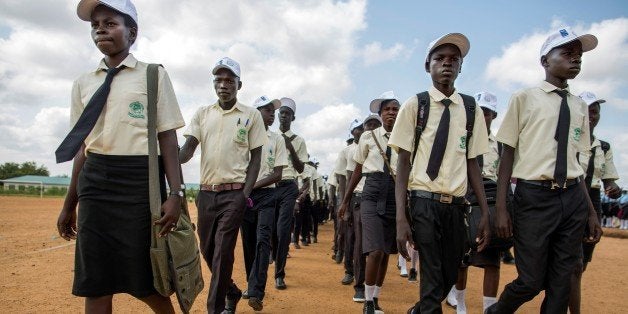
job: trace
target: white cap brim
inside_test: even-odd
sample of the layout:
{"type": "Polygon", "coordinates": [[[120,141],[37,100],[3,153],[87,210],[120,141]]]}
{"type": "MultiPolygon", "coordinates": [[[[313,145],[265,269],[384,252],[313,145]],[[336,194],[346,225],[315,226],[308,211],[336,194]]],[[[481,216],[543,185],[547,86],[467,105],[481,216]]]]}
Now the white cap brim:
{"type": "Polygon", "coordinates": [[[452,44],[456,46],[460,50],[462,58],[466,57],[470,49],[470,43],[467,37],[460,33],[450,33],[441,37],[434,42],[430,43],[427,53],[426,58],[426,62],[429,62],[429,55],[437,48],[442,45],[447,44],[452,44]]]}
{"type": "Polygon", "coordinates": [[[274,110],[276,110],[280,108],[281,107],[281,103],[278,99],[274,99],[264,104],[260,105],[259,105],[255,108],[258,108],[263,107],[269,104],[273,104],[274,110]]]}
{"type": "Polygon", "coordinates": [[[130,16],[134,20],[136,24],[140,24],[138,22],[136,9],[132,3],[128,1],[124,3],[123,7],[115,7],[123,4],[119,3],[107,3],[107,1],[93,0],[81,0],[77,6],[77,14],[80,19],[86,21],[91,21],[91,16],[94,10],[97,6],[101,4],[118,12],[130,16]]]}

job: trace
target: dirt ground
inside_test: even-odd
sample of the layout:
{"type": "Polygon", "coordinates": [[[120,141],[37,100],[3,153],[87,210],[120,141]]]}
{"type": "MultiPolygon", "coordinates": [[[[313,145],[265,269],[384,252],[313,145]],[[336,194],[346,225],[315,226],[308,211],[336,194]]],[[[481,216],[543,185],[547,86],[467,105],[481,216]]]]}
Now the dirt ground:
{"type": "MultiPolygon", "coordinates": [[[[0,313],[79,313],[83,311],[83,299],[71,295],[73,272],[74,244],[58,237],[55,227],[56,219],[63,200],[59,198],[11,197],[0,196],[0,313]]],[[[272,281],[268,283],[263,313],[361,313],[362,305],[352,301],[353,287],[339,284],[343,274],[342,265],[331,261],[333,225],[328,223],[319,227],[319,243],[297,250],[291,247],[285,278],[288,289],[281,291],[275,289],[272,281]]],[[[604,237],[596,249],[593,261],[584,275],[583,284],[583,313],[625,313],[628,302],[624,297],[628,281],[625,262],[628,258],[628,240],[614,237],[604,237]]],[[[406,309],[418,299],[418,284],[409,282],[400,276],[395,266],[396,256],[391,256],[387,278],[380,296],[380,304],[386,313],[405,313],[406,309]]],[[[481,269],[470,268],[467,292],[467,307],[469,313],[481,313],[482,305],[481,287],[483,274],[481,269]]],[[[149,307],[127,295],[116,295],[114,299],[114,313],[150,313],[149,307]]],[[[241,289],[246,287],[241,246],[236,247],[236,263],[234,267],[234,279],[241,289]]],[[[203,313],[211,273],[204,267],[206,287],[194,304],[192,313],[203,313]]],[[[502,265],[500,293],[505,284],[516,278],[516,268],[511,265],[502,265]]],[[[520,313],[537,313],[542,299],[542,294],[520,308],[520,313]]],[[[240,302],[237,312],[246,313],[253,312],[246,302],[240,302]]],[[[196,208],[190,203],[192,221],[196,221],[196,208]]],[[[456,311],[444,305],[445,314],[456,311]]],[[[606,229],[607,234],[624,232],[606,229]]]]}

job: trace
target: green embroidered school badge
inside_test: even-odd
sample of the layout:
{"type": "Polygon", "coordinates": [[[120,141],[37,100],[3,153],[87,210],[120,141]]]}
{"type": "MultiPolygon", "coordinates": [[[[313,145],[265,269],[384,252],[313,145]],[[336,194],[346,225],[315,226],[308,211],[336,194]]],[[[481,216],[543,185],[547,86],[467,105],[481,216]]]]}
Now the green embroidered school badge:
{"type": "Polygon", "coordinates": [[[582,132],[581,128],[575,128],[574,131],[573,137],[574,141],[580,141],[581,136],[582,132]]]}
{"type": "Polygon", "coordinates": [[[459,140],[460,140],[460,141],[459,145],[460,149],[466,149],[466,134],[465,136],[461,136],[459,140]]]}
{"type": "Polygon", "coordinates": [[[246,142],[247,130],[243,128],[239,128],[241,129],[238,129],[236,137],[237,141],[241,143],[245,143],[246,142]]]}
{"type": "Polygon", "coordinates": [[[133,118],[145,119],[144,112],[144,107],[140,102],[136,101],[129,104],[129,110],[128,115],[133,118]]]}

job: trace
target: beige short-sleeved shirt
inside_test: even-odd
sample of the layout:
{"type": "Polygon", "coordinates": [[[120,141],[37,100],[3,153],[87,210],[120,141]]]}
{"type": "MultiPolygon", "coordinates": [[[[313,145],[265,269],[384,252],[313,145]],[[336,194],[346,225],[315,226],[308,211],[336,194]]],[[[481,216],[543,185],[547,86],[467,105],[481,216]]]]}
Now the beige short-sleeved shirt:
{"type": "Polygon", "coordinates": [[[259,111],[238,102],[229,110],[223,110],[218,103],[212,105],[200,107],[193,117],[184,135],[195,137],[201,144],[201,184],[245,183],[246,177],[246,171],[249,165],[250,157],[250,151],[267,143],[267,135],[261,115],[259,111]]]}
{"type": "Polygon", "coordinates": [[[297,180],[299,190],[300,189],[302,188],[305,180],[309,180],[310,182],[310,189],[309,189],[307,194],[310,194],[312,187],[313,182],[312,181],[312,177],[315,176],[313,170],[315,170],[314,167],[310,166],[309,164],[305,163],[303,172],[302,172],[296,176],[297,180]]]}
{"type": "Polygon", "coordinates": [[[351,144],[345,147],[339,152],[335,165],[333,174],[335,174],[347,177],[347,165],[348,153],[351,148],[351,146],[356,146],[355,142],[351,144]]]}
{"type": "MultiPolygon", "coordinates": [[[[147,124],[147,86],[146,75],[147,63],[137,61],[130,53],[120,64],[127,67],[119,72],[113,79],[107,101],[94,127],[85,140],[86,149],[85,153],[90,152],[107,155],[148,155],[147,124]]],[[[163,68],[159,66],[157,104],[157,132],[181,128],[185,125],[171,82],[167,73],[163,68]]],[[[91,98],[104,81],[106,76],[107,65],[102,59],[96,71],[83,74],[73,84],[71,99],[71,125],[74,126],[91,98]]]]}
{"type": "MultiPolygon", "coordinates": [[[[498,141],[515,148],[512,177],[528,180],[553,180],[557,151],[557,142],[554,138],[558,121],[561,99],[559,95],[553,92],[557,87],[543,80],[540,86],[526,89],[517,92],[512,95],[507,112],[497,134],[498,141]]],[[[581,98],[568,93],[568,103],[570,111],[570,126],[567,153],[567,179],[573,179],[584,173],[576,157],[576,152],[587,152],[590,148],[590,140],[588,110],[587,105],[581,98]]]]}
{"type": "MultiPolygon", "coordinates": [[[[257,180],[258,181],[267,177],[273,173],[275,167],[283,167],[287,166],[287,152],[284,139],[278,134],[267,129],[267,141],[262,148],[262,152],[260,168],[257,180]]],[[[271,188],[277,186],[273,183],[262,188],[271,188]]]]}
{"type": "Polygon", "coordinates": [[[317,170],[314,166],[311,171],[312,175],[310,178],[310,194],[312,201],[315,201],[319,199],[319,189],[321,186],[321,181],[322,179],[317,170]]]}
{"type": "MultiPolygon", "coordinates": [[[[295,150],[300,161],[304,163],[308,162],[308,154],[306,145],[304,139],[301,137],[295,134],[290,130],[282,134],[289,138],[295,135],[297,136],[291,142],[295,150]]],[[[298,173],[294,167],[292,161],[292,157],[288,150],[287,152],[288,158],[288,165],[283,169],[282,176],[282,180],[293,179],[297,178],[298,173]]]]}
{"type": "MultiPolygon", "coordinates": [[[[409,178],[408,190],[421,190],[457,196],[464,196],[467,189],[467,159],[474,158],[488,152],[488,135],[482,111],[476,104],[474,128],[473,133],[466,149],[466,113],[462,98],[456,91],[448,98],[453,101],[450,107],[450,125],[447,145],[437,178],[433,181],[428,177],[426,170],[439,122],[444,111],[444,107],[441,102],[446,96],[432,86],[429,90],[430,106],[428,120],[419,142],[418,149],[409,178]]],[[[403,149],[413,154],[414,146],[415,130],[417,123],[418,102],[417,97],[413,96],[404,103],[399,112],[389,142],[389,146],[396,150],[403,149]]]]}
{"type": "MultiPolygon", "coordinates": [[[[353,158],[358,147],[357,143],[356,145],[350,145],[348,150],[347,151],[347,164],[346,171],[350,171],[353,172],[357,164],[357,163],[353,158]]],[[[354,190],[354,192],[359,193],[363,192],[363,188],[365,183],[365,178],[363,175],[354,190]]],[[[348,183],[351,178],[347,176],[347,172],[346,174],[348,183]]]]}
{"type": "MultiPolygon", "coordinates": [[[[595,146],[594,168],[591,188],[601,188],[602,184],[601,180],[611,179],[612,180],[616,180],[620,178],[615,167],[613,159],[613,153],[611,148],[605,153],[602,149],[600,141],[596,138],[591,145],[592,150],[595,146]]],[[[591,154],[590,149],[589,151],[581,152],[579,157],[579,161],[585,174],[587,173],[588,165],[591,154]]]]}
{"type": "MultiPolygon", "coordinates": [[[[363,165],[362,173],[366,173],[383,172],[386,165],[382,153],[385,155],[388,144],[390,133],[386,132],[383,127],[380,127],[372,131],[365,131],[362,135],[353,157],[354,161],[363,165]],[[375,142],[375,139],[379,142],[379,148],[375,142]]],[[[391,150],[391,157],[389,161],[393,174],[396,174],[397,158],[397,153],[395,150],[391,150]]]]}
{"type": "Polygon", "coordinates": [[[492,133],[489,136],[489,151],[483,155],[483,163],[482,174],[483,178],[486,178],[497,182],[497,177],[500,157],[499,154],[498,143],[495,137],[492,133]]]}
{"type": "Polygon", "coordinates": [[[337,182],[336,177],[333,173],[331,174],[330,174],[327,181],[327,185],[330,187],[332,186],[337,187],[338,185],[338,180],[337,182]]]}

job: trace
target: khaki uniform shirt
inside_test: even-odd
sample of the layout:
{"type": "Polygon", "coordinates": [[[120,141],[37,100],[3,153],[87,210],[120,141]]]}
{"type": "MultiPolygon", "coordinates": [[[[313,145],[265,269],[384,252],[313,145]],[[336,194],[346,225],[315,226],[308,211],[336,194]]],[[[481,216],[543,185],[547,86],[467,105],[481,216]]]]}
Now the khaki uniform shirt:
{"type": "Polygon", "coordinates": [[[500,157],[499,154],[498,143],[495,138],[495,136],[491,133],[489,136],[489,151],[483,155],[483,163],[482,174],[483,178],[486,178],[497,182],[497,177],[500,157]]]}
{"type": "Polygon", "coordinates": [[[200,107],[193,117],[184,135],[195,137],[201,144],[201,184],[245,183],[246,177],[246,171],[249,165],[250,157],[250,151],[265,144],[268,138],[260,112],[255,109],[237,102],[230,110],[223,110],[216,101],[214,105],[200,107]]]}
{"type": "Polygon", "coordinates": [[[312,187],[313,181],[312,183],[312,178],[314,175],[313,170],[315,170],[315,168],[306,163],[305,165],[304,163],[304,168],[303,172],[297,175],[297,179],[298,187],[300,190],[302,188],[305,180],[309,180],[310,182],[310,190],[309,188],[307,194],[310,194],[312,187]]]}
{"type": "Polygon", "coordinates": [[[310,178],[310,196],[313,202],[320,198],[319,193],[319,189],[321,186],[322,177],[320,176],[315,167],[310,166],[311,168],[311,172],[312,176],[310,178]]]}
{"type": "MultiPolygon", "coordinates": [[[[284,139],[278,134],[267,129],[267,143],[262,148],[262,152],[260,168],[257,180],[258,181],[267,177],[273,173],[275,167],[283,166],[284,170],[288,163],[287,156],[287,152],[284,139]]],[[[277,186],[273,183],[262,188],[271,188],[277,186]]]]}
{"type": "MultiPolygon", "coordinates": [[[[349,146],[349,148],[347,152],[347,164],[346,171],[350,171],[352,172],[354,171],[357,164],[357,163],[354,158],[355,152],[357,150],[358,144],[349,146]]],[[[359,193],[363,192],[363,188],[365,183],[365,177],[363,176],[358,183],[355,189],[354,188],[354,192],[359,193]]],[[[345,173],[345,176],[347,176],[347,182],[348,182],[352,179],[346,175],[348,174],[345,173]]]]}
{"type": "MultiPolygon", "coordinates": [[[[372,131],[365,131],[361,137],[353,158],[356,162],[363,165],[362,173],[368,173],[383,172],[385,167],[387,167],[384,161],[384,156],[385,156],[389,138],[386,135],[390,136],[383,127],[380,127],[372,131]],[[375,142],[375,139],[379,142],[379,148],[375,142]]],[[[393,174],[396,174],[397,160],[397,153],[395,150],[391,150],[391,157],[389,161],[393,174]]]]}
{"type": "MultiPolygon", "coordinates": [[[[601,180],[606,179],[617,180],[619,177],[613,161],[613,153],[611,148],[605,154],[601,147],[600,141],[596,138],[591,145],[592,150],[595,146],[594,167],[591,188],[601,188],[602,184],[601,180]]],[[[592,152],[591,151],[580,152],[579,161],[586,176],[589,160],[592,152]]]]}
{"type": "Polygon", "coordinates": [[[345,147],[339,152],[335,165],[334,170],[332,174],[336,174],[342,176],[347,176],[347,165],[348,153],[352,146],[357,146],[355,145],[357,144],[353,143],[345,147]]]}
{"type": "MultiPolygon", "coordinates": [[[[456,91],[448,98],[453,101],[450,107],[450,124],[447,145],[437,178],[433,182],[426,173],[429,158],[435,138],[437,128],[445,108],[440,101],[447,97],[435,88],[431,87],[428,92],[430,97],[430,109],[427,123],[419,142],[418,149],[409,178],[408,190],[420,190],[457,196],[464,196],[467,189],[467,159],[474,158],[488,152],[488,135],[482,111],[476,104],[473,134],[466,149],[466,113],[462,98],[456,91]]],[[[389,142],[389,146],[396,150],[402,149],[412,154],[414,147],[415,130],[417,123],[418,102],[417,97],[413,96],[404,103],[399,112],[389,142]]]]}
{"type": "MultiPolygon", "coordinates": [[[[513,170],[512,177],[528,180],[553,180],[555,167],[558,143],[554,138],[558,121],[561,101],[561,97],[552,91],[559,89],[544,80],[540,86],[526,89],[517,92],[512,95],[507,112],[497,134],[498,141],[515,148],[513,170]]],[[[590,140],[588,110],[587,104],[577,96],[568,93],[568,103],[570,111],[570,123],[569,138],[567,146],[567,179],[576,178],[584,173],[576,157],[576,152],[587,152],[590,148],[590,140]]]]}
{"type": "MultiPolygon", "coordinates": [[[[305,142],[303,138],[297,135],[291,142],[295,150],[300,161],[304,163],[308,162],[308,154],[305,142]]],[[[282,180],[292,180],[297,178],[298,173],[294,167],[292,161],[292,157],[288,150],[287,152],[288,160],[288,165],[283,169],[282,176],[282,180]]],[[[289,130],[282,134],[289,138],[296,134],[289,130]]]]}
{"type": "MultiPolygon", "coordinates": [[[[107,101],[94,127],[85,140],[86,149],[85,153],[90,152],[107,155],[148,155],[147,122],[147,86],[146,75],[147,63],[137,61],[131,53],[120,63],[127,67],[119,72],[113,79],[107,101]]],[[[168,73],[160,66],[158,76],[157,113],[157,132],[161,132],[179,128],[185,125],[168,73]]],[[[71,125],[74,126],[91,98],[105,80],[107,67],[102,59],[96,70],[84,74],[74,81],[71,97],[71,125]]]]}

